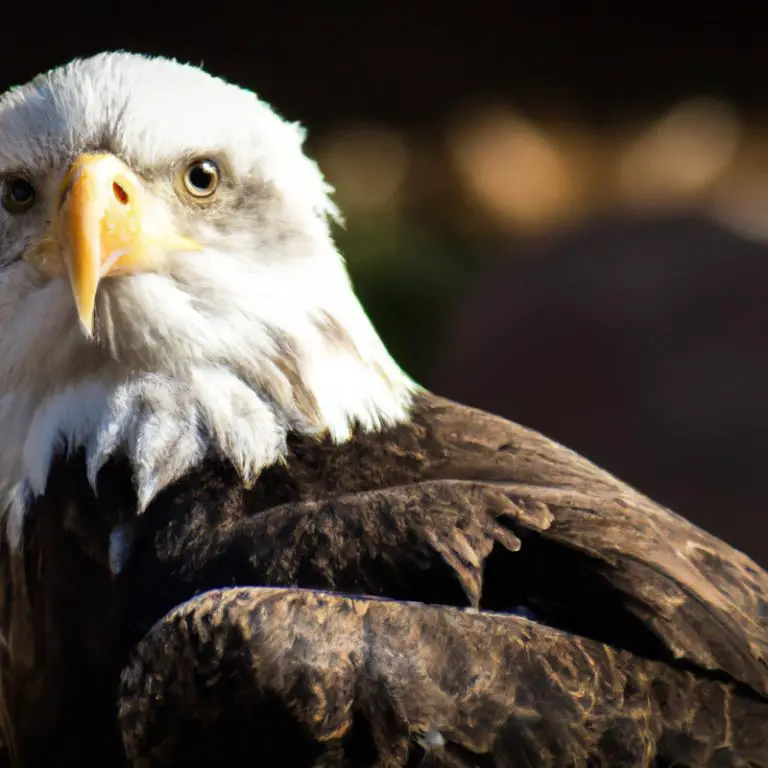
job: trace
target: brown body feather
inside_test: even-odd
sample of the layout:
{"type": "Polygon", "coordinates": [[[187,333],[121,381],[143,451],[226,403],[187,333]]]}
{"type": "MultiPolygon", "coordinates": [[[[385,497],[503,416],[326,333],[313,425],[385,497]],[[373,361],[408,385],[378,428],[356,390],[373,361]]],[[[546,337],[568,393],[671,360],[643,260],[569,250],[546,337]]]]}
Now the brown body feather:
{"type": "Polygon", "coordinates": [[[294,437],[284,464],[267,469],[253,488],[245,490],[229,467],[214,458],[161,494],[137,523],[133,555],[117,578],[106,567],[110,528],[131,516],[135,501],[126,469],[117,463],[103,469],[95,497],[77,457],[56,465],[47,491],[27,517],[23,555],[2,551],[2,691],[4,740],[18,765],[99,763],[107,765],[255,764],[365,766],[639,765],[768,766],[768,575],[743,555],[624,485],[567,449],[513,423],[425,394],[418,398],[411,422],[385,432],[362,434],[341,447],[294,437]],[[534,612],[535,621],[509,614],[522,607],[534,612]]]}

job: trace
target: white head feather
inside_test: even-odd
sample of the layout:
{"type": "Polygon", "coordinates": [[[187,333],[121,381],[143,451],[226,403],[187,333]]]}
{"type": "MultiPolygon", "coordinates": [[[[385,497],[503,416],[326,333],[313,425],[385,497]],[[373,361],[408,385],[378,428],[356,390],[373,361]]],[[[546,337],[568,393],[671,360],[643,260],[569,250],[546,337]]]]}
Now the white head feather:
{"type": "Polygon", "coordinates": [[[123,53],[107,53],[60,67],[0,97],[0,178],[22,170],[37,186],[36,207],[21,216],[0,209],[0,497],[13,543],[18,543],[29,499],[44,492],[51,463],[57,452],[84,449],[92,485],[103,462],[118,451],[132,462],[141,512],[158,492],[198,462],[211,447],[229,458],[247,483],[281,457],[290,430],[347,440],[355,423],[371,430],[406,419],[414,386],[391,359],[353,293],[342,260],[333,243],[327,219],[337,214],[320,171],[302,152],[303,131],[281,119],[254,95],[189,65],[123,53]],[[142,177],[179,226],[205,247],[202,253],[174,253],[163,273],[106,279],[98,289],[95,342],[87,339],[79,328],[70,286],[64,278],[45,279],[25,255],[50,246],[51,203],[69,164],[78,154],[96,149],[114,153],[142,177]],[[229,195],[215,211],[195,211],[179,203],[167,170],[192,157],[214,154],[228,170],[229,195]]]}

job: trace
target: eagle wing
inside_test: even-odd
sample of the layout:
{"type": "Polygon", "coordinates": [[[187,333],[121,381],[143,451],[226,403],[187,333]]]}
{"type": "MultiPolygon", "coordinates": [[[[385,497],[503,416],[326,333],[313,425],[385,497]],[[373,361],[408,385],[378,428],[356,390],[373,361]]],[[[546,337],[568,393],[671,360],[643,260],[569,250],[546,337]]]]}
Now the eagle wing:
{"type": "MultiPolygon", "coordinates": [[[[175,584],[179,594],[204,593],[176,608],[148,631],[123,676],[120,710],[125,744],[137,765],[157,765],[231,749],[265,757],[290,754],[295,765],[363,765],[415,765],[420,754],[432,765],[630,765],[671,764],[768,766],[768,675],[766,665],[768,576],[749,559],[544,437],[504,420],[436,398],[428,398],[414,426],[420,437],[410,448],[394,438],[387,444],[401,466],[418,465],[418,480],[394,469],[381,486],[290,501],[233,519],[232,513],[211,515],[210,498],[202,493],[189,506],[186,522],[178,522],[179,505],[170,505],[178,533],[134,563],[152,585],[175,584]],[[228,583],[287,587],[218,589],[228,583]]],[[[322,470],[325,487],[336,487],[331,467],[322,470]]],[[[355,463],[360,476],[370,470],[362,453],[355,463]]]]}
{"type": "Polygon", "coordinates": [[[137,766],[240,764],[245,756],[254,765],[327,766],[572,766],[603,765],[615,768],[648,765],[768,766],[767,703],[736,693],[727,685],[517,617],[296,589],[243,588],[210,591],[172,611],[144,637],[123,676],[119,716],[128,757],[137,766]]]}
{"type": "Polygon", "coordinates": [[[493,483],[520,509],[535,509],[551,523],[538,534],[545,540],[560,546],[620,597],[623,606],[646,625],[675,658],[687,660],[705,669],[722,672],[768,695],[768,574],[747,556],[610,476],[583,458],[536,433],[489,414],[435,399],[432,419],[438,441],[449,441],[454,448],[435,472],[451,477],[493,483]]]}

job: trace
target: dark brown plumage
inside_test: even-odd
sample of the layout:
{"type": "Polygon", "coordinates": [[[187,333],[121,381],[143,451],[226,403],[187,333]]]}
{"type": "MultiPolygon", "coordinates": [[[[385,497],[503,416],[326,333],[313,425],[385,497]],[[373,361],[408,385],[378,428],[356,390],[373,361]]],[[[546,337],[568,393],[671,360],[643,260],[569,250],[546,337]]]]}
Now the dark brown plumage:
{"type": "Polygon", "coordinates": [[[411,423],[338,446],[295,438],[285,464],[269,468],[248,491],[216,457],[160,495],[138,522],[133,555],[118,578],[106,566],[108,532],[135,504],[127,472],[117,463],[101,471],[98,498],[91,493],[79,458],[56,466],[45,495],[27,517],[23,561],[2,553],[2,625],[12,633],[2,658],[3,734],[23,766],[86,763],[145,766],[230,764],[318,766],[540,766],[768,766],[768,575],[748,558],[625,486],[572,452],[518,425],[432,396],[419,396],[411,423]],[[511,615],[525,608],[535,619],[511,615]]]}

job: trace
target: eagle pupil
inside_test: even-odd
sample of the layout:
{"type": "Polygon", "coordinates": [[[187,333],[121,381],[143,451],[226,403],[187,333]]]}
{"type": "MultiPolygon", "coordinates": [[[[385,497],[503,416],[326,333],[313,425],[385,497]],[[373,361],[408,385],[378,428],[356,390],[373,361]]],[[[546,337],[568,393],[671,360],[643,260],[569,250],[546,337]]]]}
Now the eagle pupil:
{"type": "Polygon", "coordinates": [[[17,210],[28,207],[34,201],[35,192],[34,188],[30,182],[22,178],[15,178],[6,182],[4,189],[3,200],[5,207],[11,210],[17,210]]]}
{"type": "Polygon", "coordinates": [[[216,172],[211,163],[204,162],[193,165],[189,171],[189,181],[192,186],[201,192],[207,192],[216,184],[216,172]]]}

